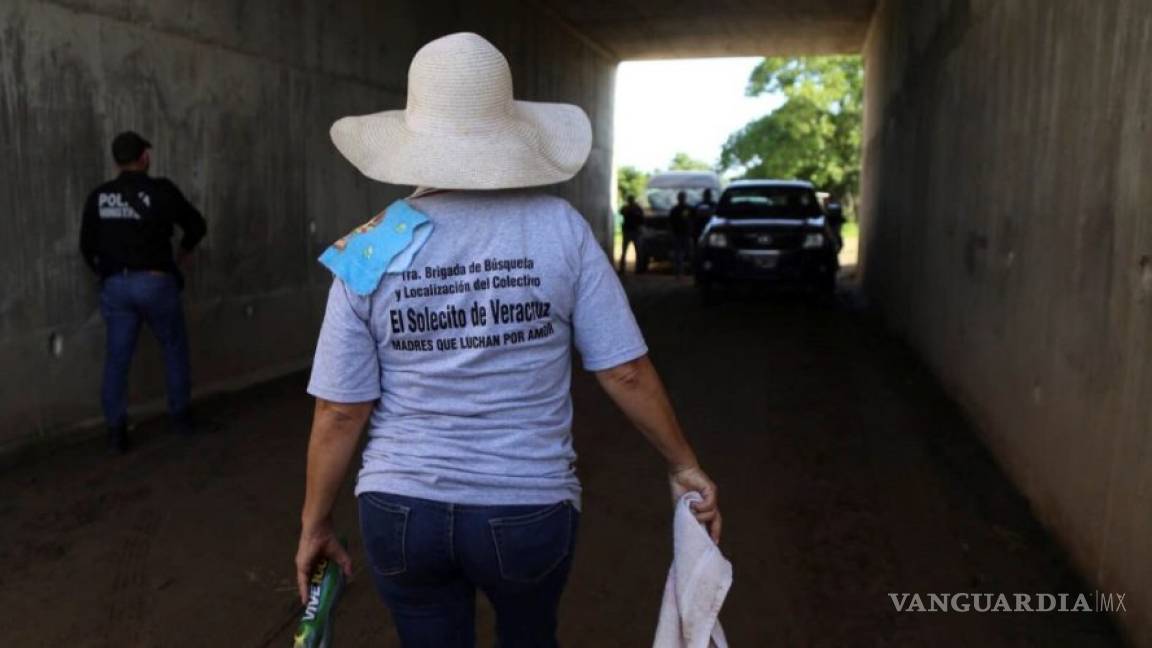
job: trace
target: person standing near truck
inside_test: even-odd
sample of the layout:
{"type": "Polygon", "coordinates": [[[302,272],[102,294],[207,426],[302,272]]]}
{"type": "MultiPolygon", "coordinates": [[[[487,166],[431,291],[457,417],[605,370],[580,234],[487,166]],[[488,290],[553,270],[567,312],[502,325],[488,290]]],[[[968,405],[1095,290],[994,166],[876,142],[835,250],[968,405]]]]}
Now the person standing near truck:
{"type": "Polygon", "coordinates": [[[619,262],[619,272],[623,273],[625,269],[625,261],[629,245],[631,245],[638,259],[639,255],[639,247],[640,231],[643,224],[644,216],[643,208],[638,204],[634,196],[628,195],[626,199],[626,204],[621,208],[620,213],[622,217],[622,245],[619,262]]]}
{"type": "Polygon", "coordinates": [[[692,216],[692,223],[690,239],[690,254],[694,268],[697,261],[697,248],[699,243],[699,239],[705,227],[714,214],[717,206],[711,189],[705,189],[702,194],[701,201],[695,206],[692,216]]]}
{"type": "Polygon", "coordinates": [[[677,278],[683,274],[685,262],[689,253],[694,208],[687,203],[687,195],[684,190],[677,193],[677,204],[669,211],[669,227],[673,240],[673,251],[674,271],[677,278]]]}
{"type": "Polygon", "coordinates": [[[84,206],[79,248],[86,263],[101,278],[100,309],[106,324],[106,350],[101,396],[110,450],[123,454],[130,446],[127,430],[127,379],[141,324],[146,323],[158,340],[163,351],[168,408],[173,430],[184,434],[193,431],[187,408],[190,400],[189,351],[181,297],[183,282],[179,266],[206,234],[206,222],[170,179],[150,177],[151,144],[137,133],[129,131],[116,136],[112,144],[112,155],[121,173],[91,192],[84,206]],[[174,257],[170,240],[177,225],[182,231],[178,255],[174,257]]]}
{"type": "Polygon", "coordinates": [[[696,241],[702,233],[705,226],[715,213],[717,205],[715,201],[712,189],[705,189],[702,194],[701,201],[695,206],[693,222],[692,235],[693,241],[696,241]]]}

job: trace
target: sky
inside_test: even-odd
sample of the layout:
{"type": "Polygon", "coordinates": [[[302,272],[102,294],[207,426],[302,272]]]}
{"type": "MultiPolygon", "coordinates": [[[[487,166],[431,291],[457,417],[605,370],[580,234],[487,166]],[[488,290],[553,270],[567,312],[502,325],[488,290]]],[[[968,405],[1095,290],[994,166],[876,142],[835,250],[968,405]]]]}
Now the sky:
{"type": "Polygon", "coordinates": [[[749,122],[771,111],[783,102],[779,95],[750,98],[744,95],[747,80],[760,58],[714,58],[625,62],[620,65],[616,76],[614,150],[617,166],[631,165],[645,171],[665,168],[676,152],[682,151],[700,160],[715,163],[728,136],[749,122]]]}

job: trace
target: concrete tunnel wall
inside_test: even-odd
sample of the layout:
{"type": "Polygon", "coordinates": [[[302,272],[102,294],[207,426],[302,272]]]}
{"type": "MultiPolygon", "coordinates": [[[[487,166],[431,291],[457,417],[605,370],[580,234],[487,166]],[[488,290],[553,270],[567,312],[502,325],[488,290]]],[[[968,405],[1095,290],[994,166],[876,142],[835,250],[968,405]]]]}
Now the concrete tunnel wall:
{"type": "Polygon", "coordinates": [[[1058,535],[1086,576],[1102,591],[1127,592],[1127,611],[1116,616],[1138,645],[1152,646],[1152,350],[1152,24],[1152,4],[1135,0],[1056,2],[997,0],[886,1],[879,4],[865,50],[867,79],[864,165],[862,266],[866,292],[890,325],[909,341],[972,414],[991,448],[1032,504],[1039,518],[1058,535]]]}
{"type": "MultiPolygon", "coordinates": [[[[330,276],[314,259],[330,243],[405,192],[363,178],[330,145],[327,128],[336,117],[404,106],[407,64],[419,46],[438,35],[467,29],[488,37],[509,56],[518,98],[570,102],[582,105],[594,122],[594,148],[586,168],[577,178],[555,189],[583,211],[604,243],[608,238],[611,177],[611,104],[616,61],[543,8],[517,0],[408,2],[273,0],[8,0],[0,9],[0,133],[5,177],[0,190],[0,408],[0,451],[100,420],[98,398],[104,335],[95,281],[77,253],[81,209],[88,190],[115,173],[109,153],[110,138],[121,129],[137,129],[155,144],[153,174],[171,177],[209,220],[209,233],[187,273],[186,307],[193,352],[193,387],[200,393],[241,386],[303,367],[310,361],[330,276]],[[49,353],[52,335],[62,339],[63,355],[49,353]]],[[[162,407],[162,368],[155,342],[145,332],[132,372],[131,403],[154,411],[162,407]]]]}
{"type": "MultiPolygon", "coordinates": [[[[913,345],[974,417],[996,455],[1083,570],[1101,589],[1131,593],[1121,621],[1141,646],[1152,642],[1152,362],[1152,41],[1152,5],[1136,0],[1047,2],[1000,0],[881,0],[865,48],[867,71],[861,262],[866,292],[891,325],[913,345]]],[[[104,340],[95,283],[76,252],[81,202],[92,186],[113,174],[107,143],[115,131],[135,127],[156,144],[155,173],[173,178],[210,221],[210,233],[189,272],[187,304],[198,392],[236,387],[302,367],[309,362],[329,277],[314,259],[327,244],[403,192],[366,180],[340,158],[327,139],[327,127],[335,117],[403,105],[407,61],[422,42],[463,28],[485,34],[509,56],[520,98],[578,102],[594,120],[595,148],[585,172],[557,190],[580,207],[606,242],[611,181],[611,94],[615,58],[530,0],[405,2],[273,0],[7,0],[0,8],[0,139],[6,165],[0,200],[0,451],[98,419],[98,390],[104,340]],[[53,334],[64,341],[60,358],[49,352],[53,334]]],[[[144,341],[133,371],[132,402],[157,408],[163,393],[155,343],[144,341]]]]}

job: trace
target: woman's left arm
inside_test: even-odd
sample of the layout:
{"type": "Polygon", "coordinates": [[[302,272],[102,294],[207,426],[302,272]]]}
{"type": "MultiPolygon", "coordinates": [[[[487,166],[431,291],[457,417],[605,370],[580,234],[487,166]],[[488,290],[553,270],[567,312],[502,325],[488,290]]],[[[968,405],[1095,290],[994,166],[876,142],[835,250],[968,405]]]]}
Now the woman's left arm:
{"type": "Polygon", "coordinates": [[[314,565],[320,558],[328,557],[340,565],[346,576],[351,576],[351,558],[337,538],[332,524],[331,513],[336,496],[343,482],[350,462],[358,446],[361,435],[375,402],[353,403],[338,403],[317,398],[308,450],[306,492],[301,518],[302,528],[295,562],[298,588],[302,603],[306,603],[307,583],[314,565]]]}

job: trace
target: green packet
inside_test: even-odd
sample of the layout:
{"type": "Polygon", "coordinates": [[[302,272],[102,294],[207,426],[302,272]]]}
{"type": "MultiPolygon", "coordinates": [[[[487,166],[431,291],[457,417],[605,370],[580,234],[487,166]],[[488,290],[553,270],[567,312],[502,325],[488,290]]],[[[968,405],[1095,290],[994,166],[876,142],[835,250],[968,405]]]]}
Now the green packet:
{"type": "Polygon", "coordinates": [[[345,579],[339,564],[325,557],[318,562],[308,583],[307,601],[294,637],[293,648],[331,648],[332,644],[334,609],[345,587],[345,579]]]}

